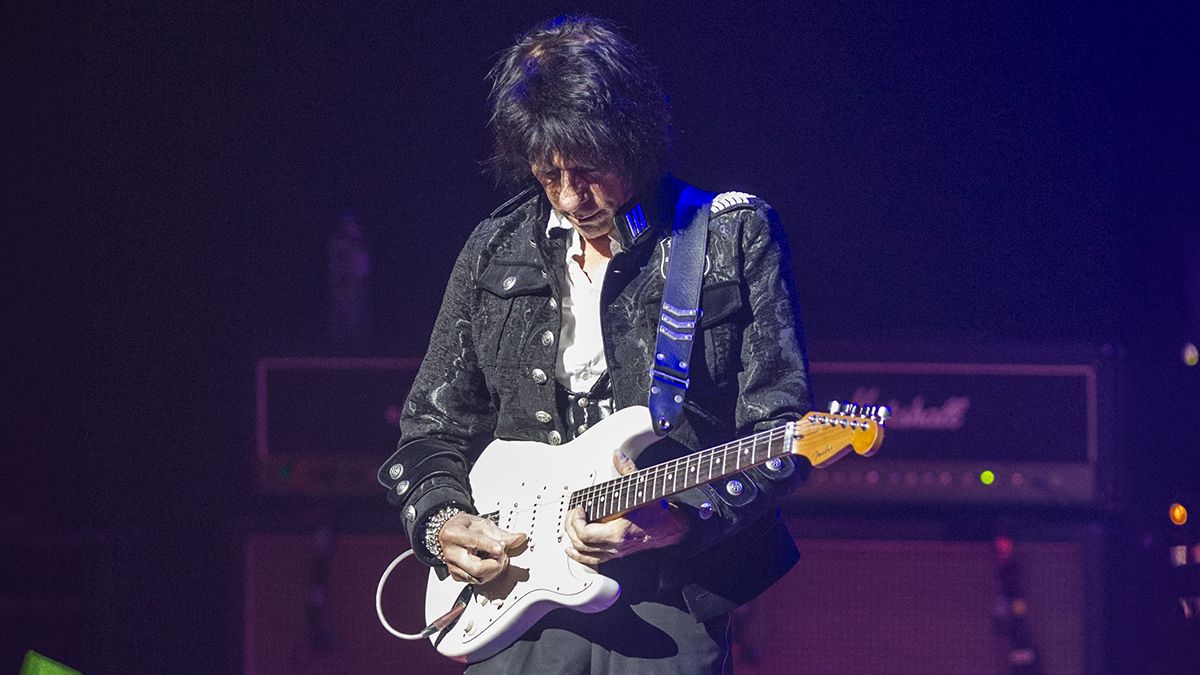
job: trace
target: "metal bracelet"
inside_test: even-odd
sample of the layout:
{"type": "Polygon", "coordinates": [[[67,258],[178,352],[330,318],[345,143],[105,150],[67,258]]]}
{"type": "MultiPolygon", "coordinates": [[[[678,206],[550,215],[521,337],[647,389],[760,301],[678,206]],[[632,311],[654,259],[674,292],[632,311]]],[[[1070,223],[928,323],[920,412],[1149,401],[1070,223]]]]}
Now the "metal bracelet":
{"type": "Polygon", "coordinates": [[[427,551],[435,558],[444,563],[443,553],[438,536],[441,530],[448,521],[463,510],[455,506],[446,506],[429,518],[425,523],[423,542],[427,551]]]}

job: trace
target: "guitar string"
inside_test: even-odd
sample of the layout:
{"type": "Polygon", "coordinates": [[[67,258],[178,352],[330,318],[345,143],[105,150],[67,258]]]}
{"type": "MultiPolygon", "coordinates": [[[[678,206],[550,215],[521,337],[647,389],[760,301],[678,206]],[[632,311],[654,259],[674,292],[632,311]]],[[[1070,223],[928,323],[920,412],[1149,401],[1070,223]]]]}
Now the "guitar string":
{"type": "MultiPolygon", "coordinates": [[[[703,454],[713,458],[709,465],[716,464],[715,454],[719,452],[727,455],[729,450],[735,449],[744,450],[743,446],[750,444],[757,446],[762,442],[766,442],[768,454],[761,460],[753,460],[730,473],[770,461],[771,457],[769,453],[773,442],[787,438],[786,426],[780,426],[672,460],[620,477],[569,493],[567,502],[570,509],[583,504],[590,500],[579,498],[584,495],[596,496],[618,483],[629,484],[631,479],[640,475],[669,474],[671,470],[678,471],[678,464],[689,464],[688,458],[696,459],[695,470],[699,471],[703,454]]],[[[796,436],[797,440],[807,438],[811,441],[830,432],[846,431],[846,427],[805,419],[799,422],[808,426],[804,433],[796,436]]],[[[508,512],[512,516],[524,515],[536,509],[538,504],[508,512]]],[[[480,516],[499,524],[502,511],[493,511],[480,516]]],[[[604,517],[633,509],[632,502],[630,507],[598,516],[604,517]]],[[[608,495],[610,499],[623,490],[615,490],[608,495]]],[[[751,457],[757,456],[758,450],[751,450],[751,457]]],[[[723,468],[728,460],[726,455],[722,460],[723,468]]],[[[703,484],[706,480],[701,480],[692,486],[703,484]]],[[[669,494],[674,494],[683,490],[674,490],[669,494]]],[[[673,478],[673,485],[677,485],[677,480],[673,478]]],[[[781,456],[786,453],[781,453],[774,456],[781,456]]],[[[590,513],[589,517],[596,518],[590,513]]]]}
{"type": "MultiPolygon", "coordinates": [[[[688,456],[677,458],[646,469],[569,493],[568,498],[568,507],[573,508],[583,503],[577,497],[583,493],[590,493],[596,489],[621,481],[628,483],[628,479],[642,473],[659,472],[668,473],[672,466],[679,463],[685,463],[686,458],[702,455],[706,453],[714,454],[727,446],[742,444],[748,441],[766,440],[770,449],[770,441],[786,438],[786,427],[776,427],[740,440],[703,450],[688,456]]],[[[509,511],[510,515],[517,516],[524,515],[539,507],[534,505],[509,511]]],[[[501,511],[494,511],[480,515],[499,525],[501,511]]],[[[766,455],[759,463],[769,461],[770,457],[766,455]]]]}
{"type": "MultiPolygon", "coordinates": [[[[656,498],[644,499],[644,492],[635,492],[639,484],[645,491],[647,482],[651,494],[673,494],[692,486],[731,474],[748,467],[760,464],[787,453],[778,449],[781,433],[773,429],[759,434],[741,439],[692,455],[652,467],[638,474],[633,474],[621,481],[582,490],[576,501],[582,503],[593,502],[593,508],[597,502],[612,506],[614,501],[617,509],[621,510],[652,501],[656,498]],[[685,479],[685,488],[679,488],[676,475],[681,471],[695,474],[685,479]],[[666,487],[667,479],[671,481],[671,490],[666,487]],[[700,478],[706,467],[708,476],[700,478]],[[731,470],[729,464],[732,458],[734,466],[731,470]],[[765,456],[759,457],[761,451],[765,456]]],[[[832,425],[817,422],[808,424],[804,436],[811,441],[818,440],[832,431],[842,431],[832,425]]]]}
{"type": "MultiPolygon", "coordinates": [[[[687,468],[698,470],[701,465],[705,464],[710,468],[708,480],[712,480],[712,468],[718,460],[722,463],[722,475],[729,472],[724,471],[729,459],[729,450],[739,449],[738,456],[742,454],[747,444],[752,446],[750,453],[753,460],[747,465],[754,465],[760,462],[754,460],[759,451],[757,447],[760,442],[766,442],[768,454],[773,442],[779,440],[781,435],[786,435],[786,427],[776,427],[769,430],[679,458],[609,481],[584,488],[576,492],[572,506],[589,501],[603,493],[609,499],[619,493],[623,493],[637,481],[643,482],[648,478],[652,480],[664,473],[676,470],[694,462],[693,466],[687,468]]],[[[798,438],[810,436],[826,431],[844,431],[846,427],[807,419],[800,422],[810,427],[816,426],[815,430],[802,429],[803,433],[798,438]]],[[[761,461],[770,461],[769,453],[767,458],[761,461]]]]}
{"type": "MultiPolygon", "coordinates": [[[[787,437],[787,426],[780,426],[756,434],[650,467],[615,479],[584,488],[573,493],[570,500],[571,508],[591,501],[594,510],[597,503],[611,506],[615,498],[617,510],[597,515],[601,518],[659,498],[641,499],[644,492],[636,493],[636,484],[650,484],[652,494],[659,493],[674,494],[683,490],[677,488],[678,478],[671,475],[672,491],[666,492],[666,477],[681,470],[700,472],[705,465],[709,468],[708,477],[693,483],[689,487],[713,480],[714,468],[719,461],[721,465],[718,478],[773,459],[771,452],[776,442],[787,437]],[[728,471],[731,450],[738,450],[734,455],[735,468],[728,471]],[[766,456],[758,460],[759,446],[765,443],[766,456]],[[653,487],[659,478],[663,478],[661,491],[653,487]],[[742,463],[742,455],[750,455],[750,461],[742,463]]],[[[814,419],[804,418],[797,423],[802,427],[797,439],[819,440],[830,432],[843,432],[848,429],[845,418],[814,419]]],[[[868,420],[857,418],[850,421],[864,422],[868,420]]],[[[871,427],[864,425],[863,432],[871,427]]],[[[786,453],[779,453],[773,456],[781,456],[786,453]]],[[[684,485],[693,479],[687,478],[684,485]]]]}
{"type": "Polygon", "coordinates": [[[584,504],[590,502],[596,517],[604,517],[665,496],[714,479],[714,473],[721,477],[730,473],[728,465],[733,451],[734,471],[759,462],[759,451],[766,452],[760,462],[769,461],[778,441],[786,437],[786,432],[769,431],[657,465],[606,484],[601,484],[582,491],[573,501],[584,504]],[[684,476],[684,488],[679,488],[679,474],[684,476]],[[706,467],[708,475],[703,480],[699,477],[706,467]],[[646,499],[647,484],[653,497],[646,499]],[[743,460],[749,446],[749,461],[743,460]],[[667,489],[667,480],[671,480],[671,490],[667,489]],[[603,504],[603,513],[597,506],[603,504]]]}
{"type": "MultiPolygon", "coordinates": [[[[615,497],[618,511],[626,509],[626,500],[630,509],[635,504],[645,503],[654,499],[637,502],[628,499],[635,484],[650,482],[653,491],[654,481],[665,474],[693,471],[700,472],[703,466],[708,466],[708,477],[691,484],[695,485],[713,480],[714,468],[720,461],[721,467],[718,477],[730,474],[742,469],[769,461],[772,457],[771,451],[776,441],[786,436],[786,427],[777,427],[757,434],[654,466],[635,473],[579,490],[573,496],[571,506],[592,502],[601,502],[608,506],[615,497]],[[737,467],[731,471],[727,469],[731,450],[737,450],[734,459],[737,467]],[[767,455],[758,459],[759,446],[765,442],[767,455]],[[750,455],[750,461],[743,463],[742,457],[745,453],[750,455]]],[[[801,424],[806,426],[801,437],[812,439],[829,431],[845,431],[841,425],[824,423],[818,420],[802,420],[801,424]]],[[[673,494],[680,491],[677,477],[672,477],[673,494]]],[[[688,477],[685,483],[694,480],[688,477]]],[[[665,478],[662,484],[665,492],[665,478]]],[[[601,518],[612,513],[604,513],[601,518]]]]}
{"type": "MultiPolygon", "coordinates": [[[[703,464],[709,466],[709,479],[712,479],[712,466],[716,463],[719,452],[723,464],[728,461],[728,451],[735,446],[741,447],[748,440],[755,441],[766,440],[769,452],[772,441],[786,437],[786,427],[777,427],[749,437],[703,450],[678,458],[576,491],[572,497],[572,507],[585,503],[603,495],[606,502],[616,497],[619,503],[622,495],[627,496],[632,493],[636,483],[651,480],[663,474],[678,474],[682,469],[685,476],[690,470],[698,471],[703,464]]],[[[678,485],[678,478],[672,477],[673,484],[678,485]]],[[[762,461],[769,461],[769,456],[762,461]]]]}

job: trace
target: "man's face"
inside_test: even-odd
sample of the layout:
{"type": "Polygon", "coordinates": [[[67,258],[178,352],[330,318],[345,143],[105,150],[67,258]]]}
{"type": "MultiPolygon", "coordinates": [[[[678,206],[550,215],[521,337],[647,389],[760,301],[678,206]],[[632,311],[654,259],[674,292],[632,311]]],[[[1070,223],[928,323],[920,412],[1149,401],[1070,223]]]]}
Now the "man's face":
{"type": "Polygon", "coordinates": [[[633,197],[633,188],[629,180],[621,175],[596,169],[566,160],[555,153],[550,166],[532,165],[531,169],[534,176],[542,186],[553,208],[564,215],[572,224],[582,237],[589,240],[609,234],[613,230],[616,213],[633,197]]]}

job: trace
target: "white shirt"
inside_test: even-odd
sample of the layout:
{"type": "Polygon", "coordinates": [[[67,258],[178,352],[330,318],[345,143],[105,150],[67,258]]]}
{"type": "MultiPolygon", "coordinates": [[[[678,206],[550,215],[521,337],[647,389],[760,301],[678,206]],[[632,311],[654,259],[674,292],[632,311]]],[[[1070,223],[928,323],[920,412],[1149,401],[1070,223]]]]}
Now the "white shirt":
{"type": "MultiPolygon", "coordinates": [[[[556,380],[570,391],[580,393],[589,391],[594,383],[607,369],[600,319],[600,296],[608,261],[597,267],[592,279],[587,275],[576,259],[583,251],[580,235],[566,218],[552,209],[546,229],[548,237],[555,227],[571,230],[571,242],[566,253],[565,275],[561,301],[562,319],[555,370],[556,380]]],[[[623,250],[619,242],[610,235],[612,254],[617,254],[623,250]]]]}

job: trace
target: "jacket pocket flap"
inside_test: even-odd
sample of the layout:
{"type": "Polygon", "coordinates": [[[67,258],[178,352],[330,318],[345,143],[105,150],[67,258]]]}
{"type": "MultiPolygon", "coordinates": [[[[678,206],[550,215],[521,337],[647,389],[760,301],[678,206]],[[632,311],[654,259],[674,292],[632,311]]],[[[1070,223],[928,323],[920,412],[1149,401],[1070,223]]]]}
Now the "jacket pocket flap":
{"type": "Polygon", "coordinates": [[[501,298],[507,299],[523,295],[533,295],[545,293],[549,288],[549,284],[540,267],[524,262],[495,260],[482,273],[477,282],[479,287],[501,298]]]}
{"type": "Polygon", "coordinates": [[[735,280],[728,280],[705,286],[702,291],[701,302],[701,327],[707,327],[722,321],[737,311],[742,305],[741,285],[735,280]]]}

